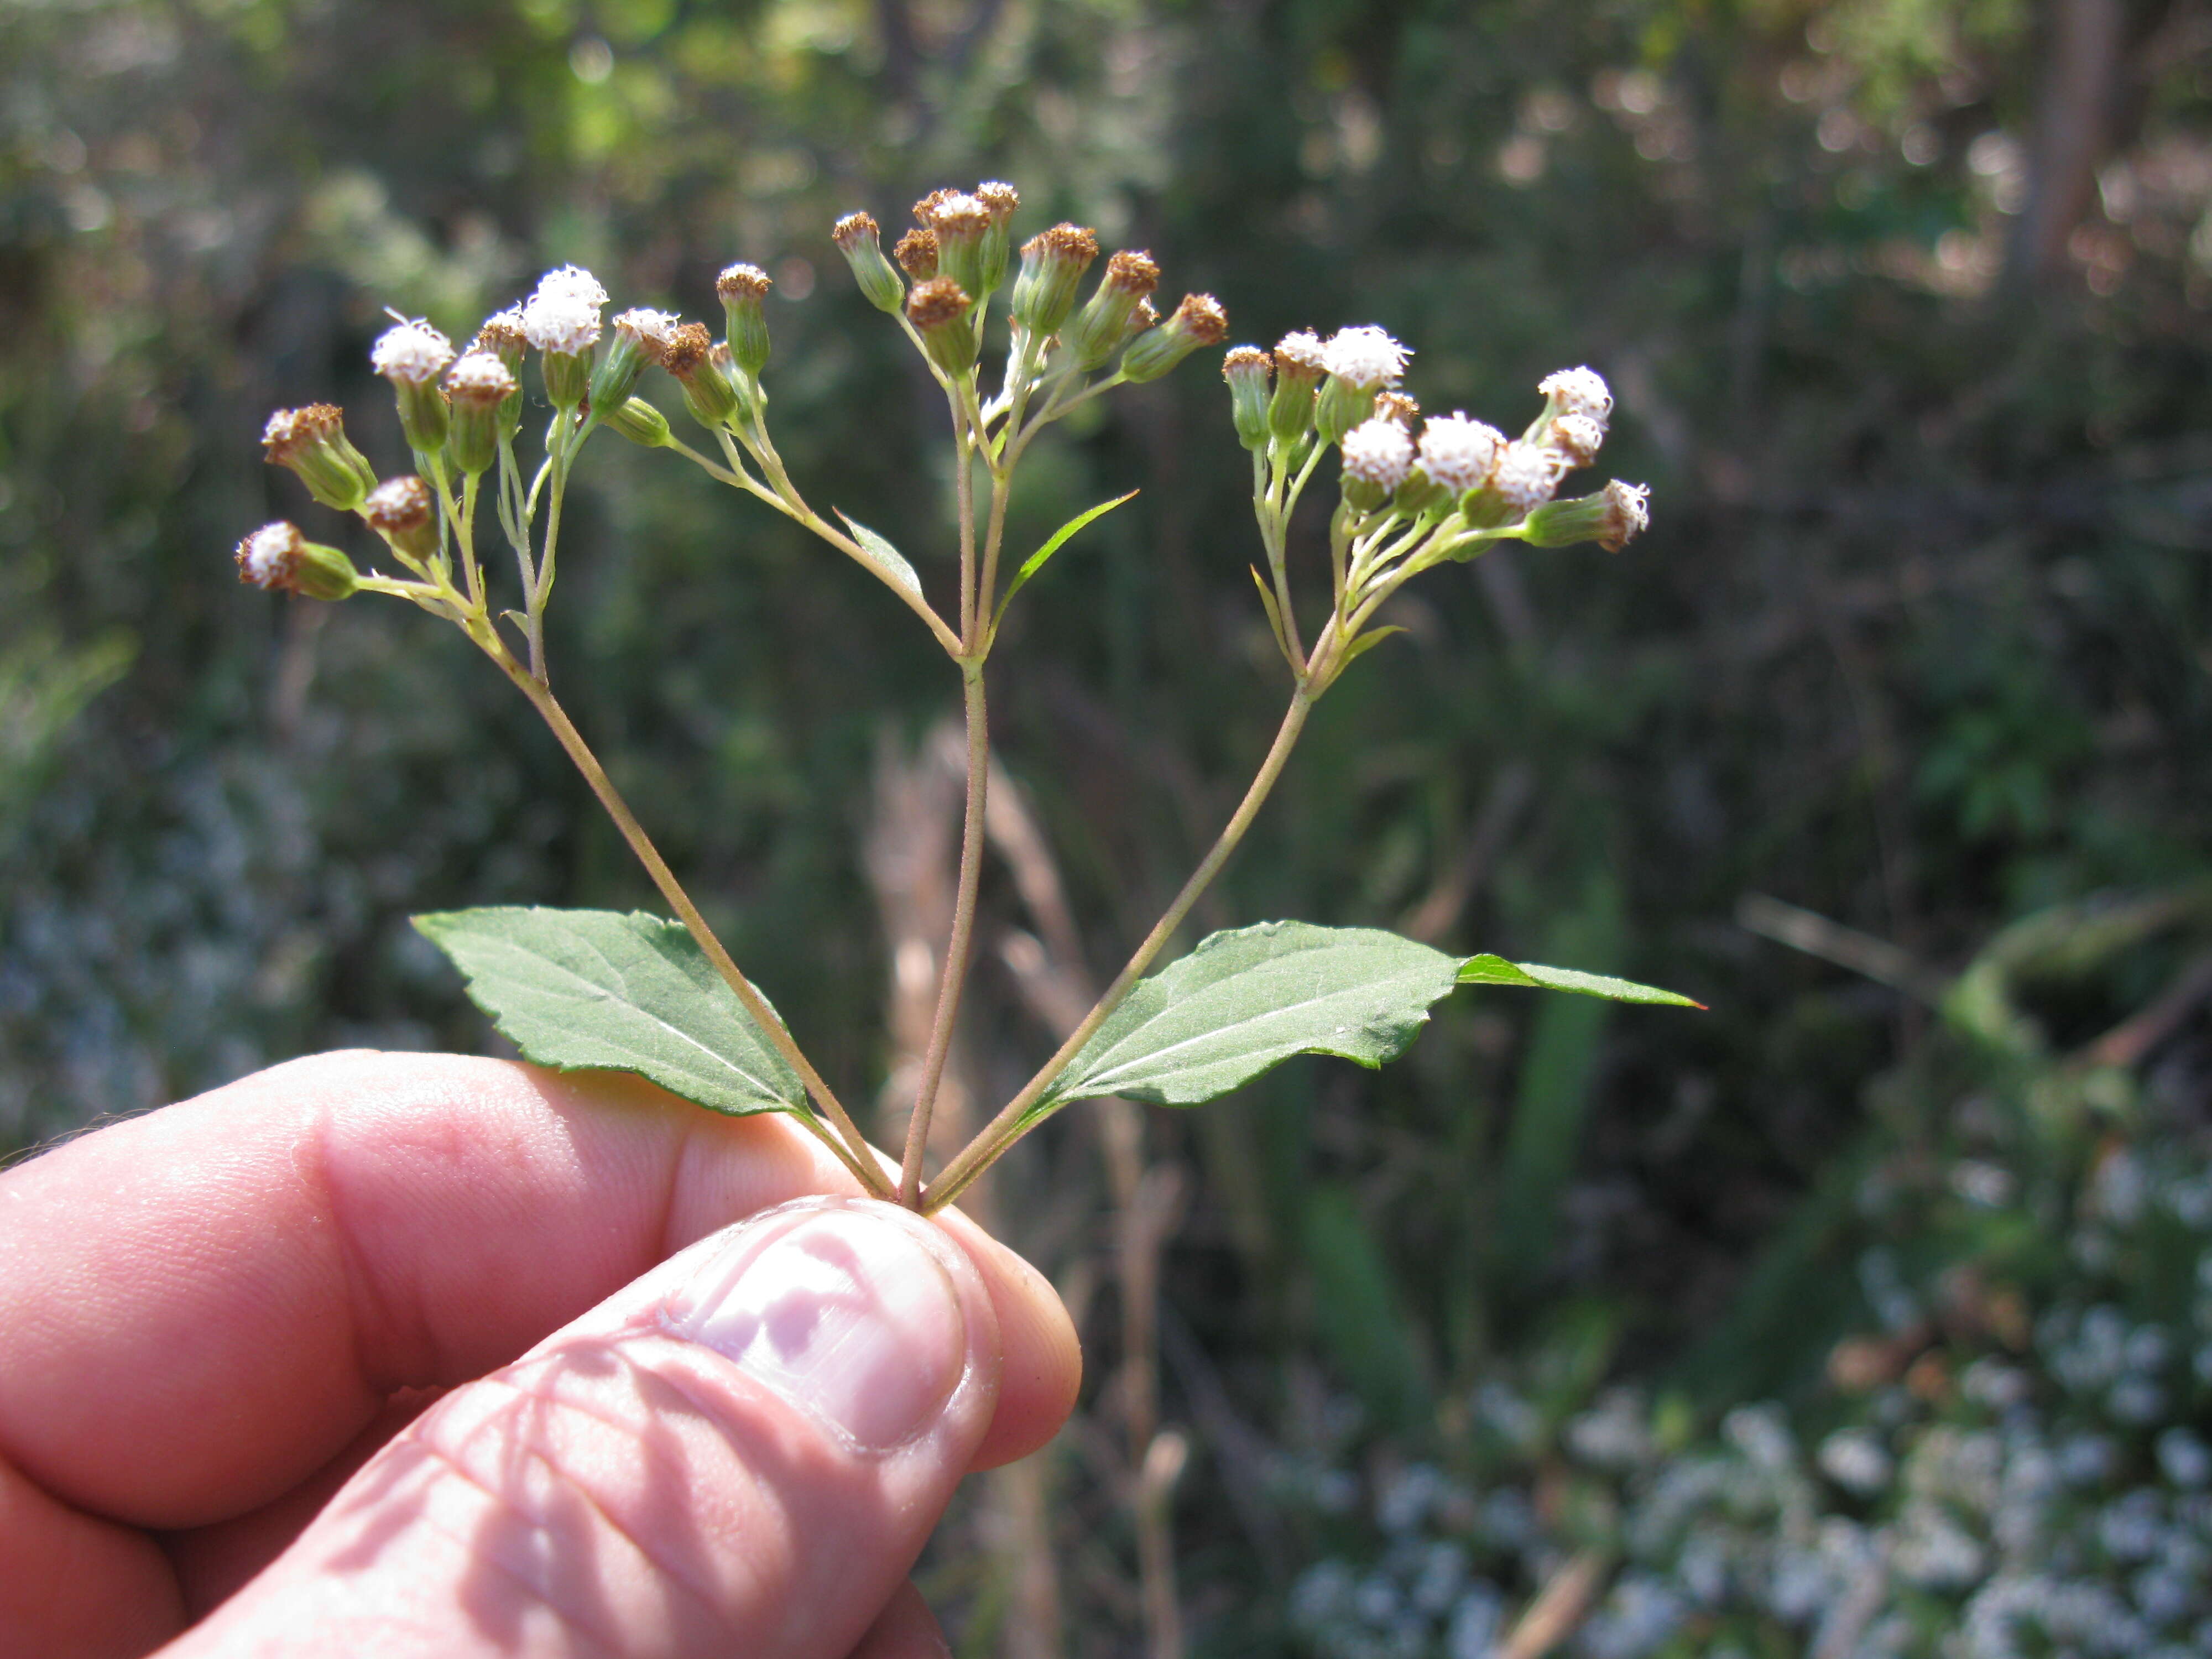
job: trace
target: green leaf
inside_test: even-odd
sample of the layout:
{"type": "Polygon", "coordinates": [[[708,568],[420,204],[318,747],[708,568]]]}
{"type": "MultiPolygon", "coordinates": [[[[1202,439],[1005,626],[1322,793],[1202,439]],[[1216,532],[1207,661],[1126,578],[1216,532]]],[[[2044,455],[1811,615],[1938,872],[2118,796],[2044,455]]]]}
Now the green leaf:
{"type": "Polygon", "coordinates": [[[912,564],[885,538],[839,510],[837,514],[862,550],[869,564],[890,582],[919,599],[923,593],[921,580],[912,564]]]}
{"type": "Polygon", "coordinates": [[[1099,503],[1067,521],[1022,564],[1000,599],[993,625],[1003,616],[1014,594],[1034,576],[1064,544],[1094,520],[1133,498],[1139,491],[1133,490],[1123,496],[1099,503]]]}
{"type": "Polygon", "coordinates": [[[1265,611],[1279,647],[1288,656],[1289,647],[1277,599],[1255,567],[1248,567],[1253,577],[1265,611]]]}
{"type": "Polygon", "coordinates": [[[1165,1105],[1194,1106],[1227,1092],[1295,1054],[1316,1053],[1342,1056],[1373,1069],[1402,1054],[1427,1020],[1429,1007],[1454,989],[1461,963],[1443,952],[1380,930],[1333,928],[1283,921],[1212,935],[1188,955],[1137,986],[1036,1104],[1037,1116],[1075,1099],[1114,1095],[1165,1105]]]}
{"type": "Polygon", "coordinates": [[[808,1110],[802,1084],[681,925],[645,914],[514,907],[492,907],[416,916],[413,925],[451,957],[467,979],[469,994],[529,1060],[560,1070],[605,1069],[633,1072],[701,1106],[728,1115],[808,1110]]]}
{"type": "Polygon", "coordinates": [[[1534,963],[1512,963],[1498,956],[1486,953],[1468,959],[1458,970],[1459,983],[1489,984],[1559,990],[1625,1002],[1703,1008],[1706,1006],[1679,994],[1617,978],[1534,963]]]}
{"type": "Polygon", "coordinates": [[[1407,631],[1403,626],[1390,625],[1371,630],[1358,636],[1341,656],[1340,671],[1363,654],[1390,636],[1407,631]]]}

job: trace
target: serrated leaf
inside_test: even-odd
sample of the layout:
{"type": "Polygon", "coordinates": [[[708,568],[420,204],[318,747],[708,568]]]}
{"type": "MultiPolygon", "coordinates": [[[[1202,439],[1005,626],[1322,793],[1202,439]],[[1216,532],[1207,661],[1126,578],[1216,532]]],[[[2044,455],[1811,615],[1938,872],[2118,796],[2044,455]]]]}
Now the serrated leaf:
{"type": "Polygon", "coordinates": [[[1460,983],[1502,985],[1564,991],[1624,1002],[1704,1008],[1705,1005],[1676,993],[1613,977],[1533,963],[1514,963],[1492,953],[1468,958],[1457,972],[1460,983]]]}
{"type": "Polygon", "coordinates": [[[450,957],[465,976],[469,995],[528,1060],[560,1070],[604,1069],[633,1072],[704,1108],[733,1115],[808,1109],[802,1084],[681,925],[646,914],[510,906],[416,915],[413,925],[450,957]]]}
{"type": "Polygon", "coordinates": [[[1380,930],[1327,927],[1285,921],[1212,934],[1170,967],[1139,984],[1037,1103],[1039,1115],[1073,1099],[1113,1095],[1165,1105],[1192,1106],[1221,1096],[1297,1053],[1331,1054],[1375,1068],[1402,1054],[1427,1020],[1430,1007],[1455,987],[1460,963],[1443,952],[1380,930]]]}
{"type": "Polygon", "coordinates": [[[1022,564],[999,603],[997,617],[1002,617],[1012,598],[1072,537],[1098,517],[1133,498],[1139,492],[1133,490],[1120,497],[1099,503],[1066,522],[1022,564]]]}
{"type": "Polygon", "coordinates": [[[889,581],[919,599],[923,593],[917,571],[889,540],[838,510],[838,515],[862,550],[869,563],[889,581]]]}

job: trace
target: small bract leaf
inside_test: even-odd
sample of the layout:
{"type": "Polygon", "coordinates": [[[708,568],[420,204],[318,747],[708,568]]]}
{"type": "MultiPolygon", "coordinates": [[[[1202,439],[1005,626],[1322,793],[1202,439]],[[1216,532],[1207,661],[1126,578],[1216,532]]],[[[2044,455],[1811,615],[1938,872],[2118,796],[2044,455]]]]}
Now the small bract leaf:
{"type": "Polygon", "coordinates": [[[1012,598],[1073,536],[1103,514],[1133,498],[1138,492],[1133,490],[1121,496],[1098,504],[1067,521],[1022,564],[1000,602],[996,617],[1002,617],[1012,598]]]}
{"type": "Polygon", "coordinates": [[[1460,983],[1503,985],[1564,991],[1625,1002],[1705,1008],[1705,1005],[1676,993],[1617,978],[1534,963],[1514,963],[1492,953],[1468,958],[1457,972],[1460,983]]]}
{"type": "Polygon", "coordinates": [[[1443,952],[1380,930],[1327,927],[1283,921],[1215,934],[1159,974],[1140,982],[1037,1103],[1038,1116],[1073,1099],[1113,1095],[1175,1107],[1200,1104],[1227,1092],[1295,1054],[1332,1054],[1374,1068],[1401,1054],[1427,1020],[1431,1006],[1455,988],[1461,963],[1443,952]]]}
{"type": "Polygon", "coordinates": [[[808,1110],[803,1085],[682,926],[647,914],[519,907],[492,907],[416,916],[413,925],[451,957],[466,977],[469,994],[529,1060],[560,1070],[605,1069],[633,1072],[701,1106],[728,1115],[808,1110]]]}
{"type": "Polygon", "coordinates": [[[866,555],[868,562],[885,580],[914,596],[922,596],[921,581],[911,563],[885,538],[839,510],[838,514],[866,555]]]}

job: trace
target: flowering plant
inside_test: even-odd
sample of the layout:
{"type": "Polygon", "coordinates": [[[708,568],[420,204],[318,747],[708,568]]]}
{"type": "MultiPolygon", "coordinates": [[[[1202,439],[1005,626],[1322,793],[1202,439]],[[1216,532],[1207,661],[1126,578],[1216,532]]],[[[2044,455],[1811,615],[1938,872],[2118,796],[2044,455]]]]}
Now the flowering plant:
{"type": "Polygon", "coordinates": [[[1036,434],[1115,386],[1157,380],[1228,331],[1214,298],[1189,294],[1164,321],[1152,307],[1159,268],[1145,252],[1115,252],[1085,297],[1082,283],[1101,252],[1094,232],[1063,223],[1030,240],[1011,270],[1011,185],[929,195],[888,258],[869,215],[848,215],[831,233],[867,300],[902,329],[945,397],[952,433],[960,586],[948,617],[890,541],[840,514],[833,525],[801,495],[769,436],[765,271],[741,263],[720,274],[725,337],[661,311],[630,308],[603,325],[605,289],[573,265],[546,274],[530,299],[489,319],[465,354],[425,321],[402,320],[375,343],[374,367],[393,387],[415,472],[380,481],[326,404],[274,414],[263,441],[324,506],[359,516],[403,572],[379,574],[280,521],[245,538],[237,561],[246,582],[331,601],[368,592],[402,598],[459,627],[538,708],[678,917],[505,907],[424,915],[416,924],[457,963],[477,1002],[529,1060],[560,1068],[629,1069],[711,1110],[788,1112],[836,1153],[867,1191],[928,1212],[951,1201],[1019,1137],[1065,1103],[1110,1095],[1170,1105],[1201,1104],[1298,1052],[1331,1053],[1374,1067],[1403,1053],[1440,999],[1462,983],[1540,987],[1632,1001],[1687,1004],[1689,999],[1626,981],[1482,955],[1462,960],[1386,932],[1277,922],[1214,934],[1156,976],[1143,977],[1252,824],[1317,702],[1360,654],[1394,632],[1377,615],[1404,582],[1441,562],[1468,561],[1504,541],[1620,547],[1646,524],[1645,489],[1616,482],[1583,499],[1555,500],[1560,480],[1597,454],[1613,404],[1603,380],[1585,368],[1547,378],[1542,410],[1518,440],[1460,414],[1427,420],[1399,389],[1410,352],[1376,326],[1231,349],[1223,363],[1237,434],[1249,453],[1265,570],[1254,567],[1260,599],[1292,681],[1288,711],[1243,801],[1167,910],[1067,1039],[975,1138],[925,1185],[923,1157],[970,959],[989,769],[986,667],[1009,604],[1073,535],[1127,495],[1079,514],[1015,567],[1006,556],[1006,512],[1019,464],[1036,434]],[[893,1179],[792,1034],[718,939],[553,694],[544,638],[567,490],[577,456],[599,428],[675,455],[799,523],[891,589],[934,636],[962,677],[969,743],[965,821],[951,934],[900,1170],[893,1179]],[[1292,588],[1289,529],[1317,467],[1339,455],[1341,493],[1328,526],[1328,604],[1310,638],[1292,588]],[[526,358],[534,351],[551,416],[534,471],[517,459],[526,358]],[[484,497],[518,568],[520,608],[496,609],[479,538],[484,497]],[[654,367],[672,377],[707,447],[685,442],[637,386],[654,367]],[[994,295],[1007,289],[1003,376],[989,392],[981,374],[994,295]]]}

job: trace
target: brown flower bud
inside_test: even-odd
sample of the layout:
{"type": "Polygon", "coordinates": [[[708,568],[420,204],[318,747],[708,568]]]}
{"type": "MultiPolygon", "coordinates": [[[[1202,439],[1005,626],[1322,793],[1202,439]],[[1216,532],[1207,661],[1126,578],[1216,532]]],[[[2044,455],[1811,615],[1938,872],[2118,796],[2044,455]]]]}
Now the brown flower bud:
{"type": "Polygon", "coordinates": [[[893,257],[909,278],[918,283],[936,276],[939,262],[939,247],[935,231],[924,228],[906,233],[894,246],[893,257]]]}

